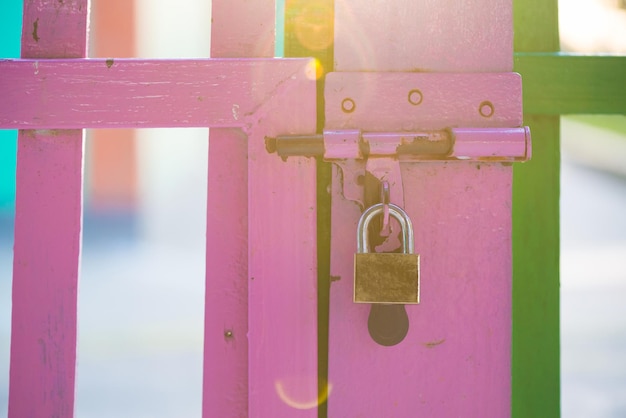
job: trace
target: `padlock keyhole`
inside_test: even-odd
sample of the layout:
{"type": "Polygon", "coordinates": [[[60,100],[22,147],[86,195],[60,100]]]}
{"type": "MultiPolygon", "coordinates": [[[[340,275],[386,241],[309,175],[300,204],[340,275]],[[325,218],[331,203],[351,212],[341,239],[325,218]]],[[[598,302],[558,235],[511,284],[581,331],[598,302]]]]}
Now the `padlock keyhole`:
{"type": "Polygon", "coordinates": [[[392,346],[397,344],[404,340],[408,332],[409,326],[408,316],[406,312],[405,305],[397,304],[372,304],[368,320],[368,328],[370,335],[375,342],[384,346],[392,346]]]}

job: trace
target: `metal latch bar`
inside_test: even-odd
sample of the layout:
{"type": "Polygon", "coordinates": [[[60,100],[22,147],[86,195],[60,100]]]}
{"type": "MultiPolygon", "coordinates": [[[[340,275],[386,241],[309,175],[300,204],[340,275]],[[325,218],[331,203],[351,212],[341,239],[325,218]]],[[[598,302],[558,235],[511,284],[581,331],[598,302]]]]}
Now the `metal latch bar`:
{"type": "Polygon", "coordinates": [[[363,132],[354,129],[340,130],[326,130],[323,135],[289,135],[266,139],[268,151],[275,152],[283,158],[294,156],[323,157],[327,160],[366,159],[371,156],[389,156],[404,161],[476,160],[483,161],[527,161],[531,156],[531,145],[529,127],[518,127],[516,128],[453,128],[420,132],[363,132]]]}

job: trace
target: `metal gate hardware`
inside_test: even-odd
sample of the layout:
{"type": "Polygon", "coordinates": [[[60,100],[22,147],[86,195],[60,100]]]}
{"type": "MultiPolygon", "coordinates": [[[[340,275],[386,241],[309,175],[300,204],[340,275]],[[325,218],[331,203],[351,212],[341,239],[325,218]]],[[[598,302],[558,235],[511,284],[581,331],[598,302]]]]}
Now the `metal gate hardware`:
{"type": "Polygon", "coordinates": [[[378,344],[385,346],[393,346],[404,340],[409,331],[409,320],[404,303],[419,304],[419,255],[414,253],[414,241],[412,223],[405,211],[389,202],[389,185],[387,181],[382,181],[381,199],[383,203],[373,205],[362,214],[357,227],[357,253],[355,257],[354,289],[353,300],[357,303],[371,303],[368,318],[368,331],[372,339],[378,344]],[[403,253],[370,253],[369,228],[370,223],[377,214],[383,215],[383,222],[386,215],[392,215],[401,224],[403,253]]]}
{"type": "Polygon", "coordinates": [[[352,159],[363,160],[371,156],[380,157],[385,156],[398,158],[401,162],[454,160],[466,160],[498,162],[527,161],[531,155],[530,131],[528,127],[516,128],[457,128],[420,132],[362,132],[358,130],[326,130],[323,135],[309,135],[279,136],[275,138],[265,138],[268,151],[275,152],[283,158],[294,156],[323,157],[328,161],[352,159]]]}
{"type": "Polygon", "coordinates": [[[377,188],[363,181],[371,174],[378,182],[388,181],[392,187],[392,202],[404,206],[403,185],[400,165],[409,162],[421,162],[466,161],[506,163],[531,159],[531,141],[529,128],[522,126],[522,81],[520,75],[512,72],[498,73],[433,73],[417,72],[330,72],[325,77],[325,129],[322,135],[289,135],[266,138],[266,147],[269,152],[275,152],[284,159],[293,156],[319,157],[336,164],[342,172],[341,184],[343,197],[367,207],[364,196],[377,188]]]}
{"type": "Polygon", "coordinates": [[[282,136],[268,140],[268,150],[274,150],[283,158],[294,155],[321,156],[328,160],[363,159],[373,155],[396,156],[402,161],[479,160],[511,162],[528,160],[531,155],[530,130],[522,125],[522,81],[520,75],[512,72],[500,73],[438,73],[416,72],[332,72],[327,74],[325,81],[325,130],[323,135],[303,136],[282,136]]]}

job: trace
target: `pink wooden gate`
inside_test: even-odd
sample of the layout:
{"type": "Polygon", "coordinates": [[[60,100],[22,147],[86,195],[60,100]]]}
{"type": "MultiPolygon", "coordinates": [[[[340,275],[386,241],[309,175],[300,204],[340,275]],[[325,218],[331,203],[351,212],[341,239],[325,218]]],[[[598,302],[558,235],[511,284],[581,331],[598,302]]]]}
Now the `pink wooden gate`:
{"type": "MultiPolygon", "coordinates": [[[[310,417],[318,415],[317,298],[315,160],[301,156],[278,157],[273,139],[315,134],[315,67],[309,59],[273,59],[275,4],[270,0],[213,1],[213,60],[85,60],[87,0],[25,0],[22,60],[0,61],[0,128],[20,128],[18,160],[9,416],[73,416],[76,339],[76,306],[80,249],[83,128],[124,127],[211,127],[207,211],[207,261],[203,416],[310,417]]],[[[511,1],[479,1],[467,6],[448,1],[415,5],[412,1],[344,0],[335,6],[335,73],[326,76],[326,131],[322,137],[325,157],[335,163],[332,188],[331,297],[329,335],[328,416],[508,416],[510,407],[510,367],[511,267],[510,229],[511,161],[529,158],[528,130],[521,128],[521,79],[512,73],[511,1]],[[403,342],[390,348],[375,344],[367,333],[368,305],[352,304],[352,255],[355,251],[355,229],[366,191],[359,177],[368,174],[391,184],[391,199],[405,208],[416,226],[416,248],[422,257],[422,304],[406,308],[411,328],[403,342]],[[423,144],[428,151],[404,157],[395,154],[400,147],[423,144]],[[368,143],[370,155],[364,159],[358,143],[368,143]],[[420,42],[399,42],[398,33],[420,42]],[[432,146],[444,146],[444,152],[432,153],[432,146]]]]}

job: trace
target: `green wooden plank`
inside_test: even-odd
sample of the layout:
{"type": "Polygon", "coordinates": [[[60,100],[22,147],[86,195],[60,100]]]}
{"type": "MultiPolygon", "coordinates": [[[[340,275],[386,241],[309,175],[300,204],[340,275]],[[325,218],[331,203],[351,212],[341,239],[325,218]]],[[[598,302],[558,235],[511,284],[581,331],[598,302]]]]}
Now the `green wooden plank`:
{"type": "Polygon", "coordinates": [[[513,355],[512,363],[513,418],[539,417],[547,418],[560,416],[560,395],[559,252],[559,202],[560,186],[559,169],[560,165],[559,116],[543,116],[526,114],[524,123],[530,126],[533,144],[533,155],[531,161],[515,165],[513,183],[513,355]]]}
{"type": "MultiPolygon", "coordinates": [[[[525,114],[525,124],[530,125],[533,143],[533,156],[531,161],[523,164],[515,164],[513,182],[513,303],[512,418],[540,417],[547,418],[560,417],[560,349],[559,306],[559,223],[560,161],[559,116],[533,116],[525,114]]],[[[514,0],[514,16],[515,48],[516,52],[557,52],[559,47],[557,0],[514,0]]],[[[522,81],[526,90],[526,79],[522,81]]]]}
{"type": "Polygon", "coordinates": [[[626,114],[626,56],[590,55],[580,55],[549,53],[517,53],[515,57],[515,70],[523,76],[523,87],[524,109],[526,113],[539,114],[626,114]]]}
{"type": "Polygon", "coordinates": [[[514,27],[514,50],[517,52],[553,52],[560,50],[560,40],[558,30],[558,0],[514,0],[513,5],[514,27]]]}

